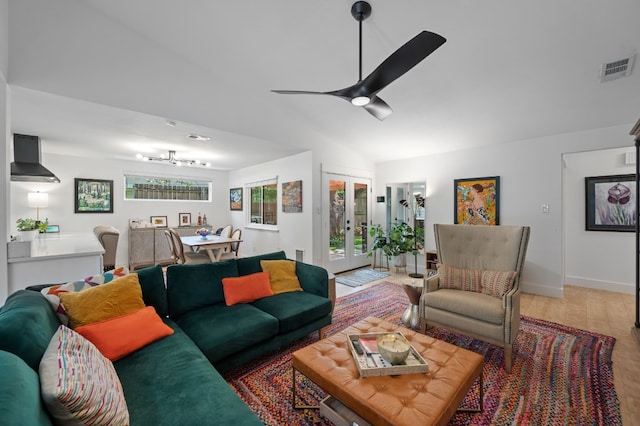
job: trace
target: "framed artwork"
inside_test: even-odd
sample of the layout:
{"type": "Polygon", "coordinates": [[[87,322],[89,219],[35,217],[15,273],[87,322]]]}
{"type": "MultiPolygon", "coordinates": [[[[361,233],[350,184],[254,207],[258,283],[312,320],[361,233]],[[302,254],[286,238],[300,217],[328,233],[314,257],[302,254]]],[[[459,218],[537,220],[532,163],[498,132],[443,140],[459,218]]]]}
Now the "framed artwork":
{"type": "Polygon", "coordinates": [[[230,189],[230,210],[243,210],[243,205],[242,188],[234,188],[230,189]]]}
{"type": "Polygon", "coordinates": [[[167,216],[151,216],[150,218],[150,222],[153,227],[159,227],[157,228],[163,227],[167,227],[167,216]]]}
{"type": "Polygon", "coordinates": [[[590,177],[585,177],[586,201],[586,231],[612,231],[635,232],[636,222],[636,201],[637,191],[634,173],[625,175],[617,175],[590,177]]]}
{"type": "Polygon", "coordinates": [[[179,213],[179,222],[178,220],[179,226],[187,226],[191,225],[191,214],[189,213],[179,213]]]}
{"type": "Polygon", "coordinates": [[[75,208],[75,213],[113,213],[113,180],[88,179],[82,178],[74,178],[75,196],[74,204],[75,208]]]}
{"type": "Polygon", "coordinates": [[[301,180],[282,183],[282,211],[286,213],[298,213],[302,212],[302,180],[301,180]]]}
{"type": "Polygon", "coordinates": [[[490,177],[457,179],[454,180],[454,223],[459,224],[482,225],[499,225],[499,176],[490,177]]]}

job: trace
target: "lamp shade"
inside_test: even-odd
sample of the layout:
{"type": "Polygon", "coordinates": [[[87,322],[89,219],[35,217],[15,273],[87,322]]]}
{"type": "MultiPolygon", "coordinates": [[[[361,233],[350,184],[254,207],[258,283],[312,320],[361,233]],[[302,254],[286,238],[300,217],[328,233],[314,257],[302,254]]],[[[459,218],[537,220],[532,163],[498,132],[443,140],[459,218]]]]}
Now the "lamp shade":
{"type": "Polygon", "coordinates": [[[35,192],[31,193],[28,193],[28,206],[34,208],[48,207],[48,193],[35,192]]]}

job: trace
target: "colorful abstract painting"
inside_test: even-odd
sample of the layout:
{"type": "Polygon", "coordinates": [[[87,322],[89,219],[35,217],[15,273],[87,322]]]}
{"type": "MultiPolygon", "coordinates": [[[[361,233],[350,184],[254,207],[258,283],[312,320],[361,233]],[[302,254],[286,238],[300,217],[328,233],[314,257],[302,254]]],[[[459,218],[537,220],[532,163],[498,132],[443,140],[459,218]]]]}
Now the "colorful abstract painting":
{"type": "Polygon", "coordinates": [[[301,180],[288,182],[282,184],[282,211],[286,213],[298,213],[302,212],[302,179],[301,180]]]}
{"type": "Polygon", "coordinates": [[[454,192],[455,196],[454,215],[454,224],[483,225],[499,225],[499,176],[475,178],[458,179],[454,180],[454,192]]]}
{"type": "Polygon", "coordinates": [[[636,183],[634,174],[619,175],[592,177],[585,177],[586,197],[586,231],[621,231],[634,232],[636,225],[636,183]]]}

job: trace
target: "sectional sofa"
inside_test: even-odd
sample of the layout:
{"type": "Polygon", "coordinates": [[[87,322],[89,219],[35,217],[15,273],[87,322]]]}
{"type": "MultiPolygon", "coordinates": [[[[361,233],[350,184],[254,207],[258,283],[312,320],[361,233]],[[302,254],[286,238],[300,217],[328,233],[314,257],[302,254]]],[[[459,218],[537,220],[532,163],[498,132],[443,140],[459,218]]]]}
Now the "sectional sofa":
{"type": "MultiPolygon", "coordinates": [[[[255,425],[262,424],[225,381],[220,373],[263,355],[276,351],[310,333],[318,331],[330,324],[333,305],[331,284],[326,269],[295,261],[295,273],[303,291],[291,291],[260,298],[252,302],[227,305],[222,280],[233,277],[244,277],[262,271],[261,260],[287,260],[284,251],[264,255],[205,264],[169,266],[166,272],[166,285],[162,269],[159,265],[136,271],[145,305],[153,307],[163,323],[173,331],[171,335],[159,339],[113,362],[124,396],[131,425],[255,425]]],[[[52,338],[58,335],[61,323],[49,302],[37,291],[21,290],[9,296],[0,312],[0,418],[4,424],[44,425],[55,424],[41,397],[39,366],[52,338]]]]}

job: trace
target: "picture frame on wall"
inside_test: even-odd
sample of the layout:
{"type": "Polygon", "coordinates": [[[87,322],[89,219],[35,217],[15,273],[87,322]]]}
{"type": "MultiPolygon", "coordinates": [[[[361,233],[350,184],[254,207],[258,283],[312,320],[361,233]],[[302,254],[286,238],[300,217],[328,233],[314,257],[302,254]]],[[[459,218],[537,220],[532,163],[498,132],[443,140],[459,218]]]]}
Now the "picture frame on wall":
{"type": "Polygon", "coordinates": [[[230,188],[230,210],[235,211],[239,211],[243,210],[243,188],[230,188]]]}
{"type": "Polygon", "coordinates": [[[298,213],[302,212],[302,208],[303,204],[302,199],[302,179],[301,180],[282,183],[282,212],[289,213],[298,213]]]}
{"type": "Polygon", "coordinates": [[[179,213],[179,226],[187,226],[191,225],[191,213],[179,213]]]}
{"type": "Polygon", "coordinates": [[[82,178],[74,178],[74,209],[75,213],[113,213],[114,209],[113,200],[113,180],[94,179],[82,178]]]}
{"type": "Polygon", "coordinates": [[[487,177],[456,179],[454,181],[454,224],[485,225],[499,225],[499,211],[500,199],[499,190],[500,176],[487,177]]]}
{"type": "Polygon", "coordinates": [[[585,177],[585,193],[586,207],[585,230],[590,231],[602,231],[635,232],[637,215],[636,208],[637,191],[634,173],[624,175],[616,175],[589,177],[585,177]]]}
{"type": "Polygon", "coordinates": [[[160,228],[167,227],[167,216],[151,216],[150,218],[150,222],[153,227],[160,228]]]}

